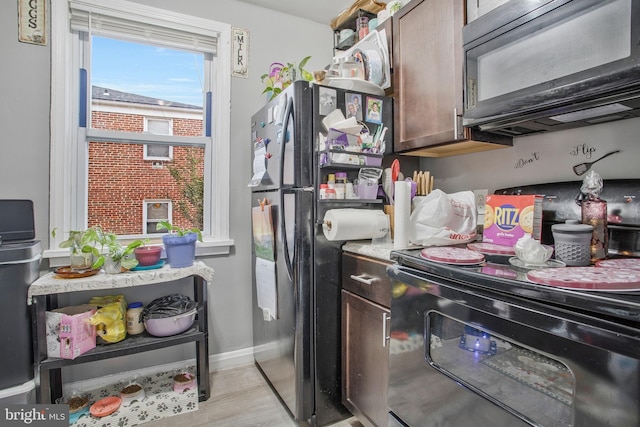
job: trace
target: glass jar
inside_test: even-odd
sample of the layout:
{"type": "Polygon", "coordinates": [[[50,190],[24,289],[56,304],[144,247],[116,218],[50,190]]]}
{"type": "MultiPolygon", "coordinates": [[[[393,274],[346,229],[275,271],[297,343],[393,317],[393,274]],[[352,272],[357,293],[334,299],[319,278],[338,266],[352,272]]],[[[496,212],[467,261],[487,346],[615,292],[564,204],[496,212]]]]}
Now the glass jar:
{"type": "Polygon", "coordinates": [[[591,240],[591,263],[606,258],[608,251],[608,238],[607,215],[607,202],[597,197],[589,196],[588,199],[582,200],[581,205],[582,223],[590,225],[594,228],[591,240]]]}
{"type": "Polygon", "coordinates": [[[127,333],[130,335],[136,335],[144,332],[145,328],[143,323],[140,318],[140,314],[142,313],[143,309],[143,302],[131,302],[128,306],[126,313],[126,321],[127,333]]]}
{"type": "Polygon", "coordinates": [[[369,33],[369,28],[368,26],[369,22],[369,18],[367,17],[358,17],[356,21],[356,31],[358,34],[358,39],[361,40],[369,33]]]}

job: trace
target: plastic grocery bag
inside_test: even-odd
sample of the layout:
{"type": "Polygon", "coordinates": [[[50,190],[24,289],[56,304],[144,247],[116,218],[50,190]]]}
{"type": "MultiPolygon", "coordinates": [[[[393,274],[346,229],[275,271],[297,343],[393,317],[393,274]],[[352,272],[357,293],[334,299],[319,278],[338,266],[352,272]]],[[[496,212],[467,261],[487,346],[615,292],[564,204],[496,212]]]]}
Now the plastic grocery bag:
{"type": "Polygon", "coordinates": [[[122,295],[109,296],[95,297],[91,298],[90,303],[99,307],[97,311],[89,319],[90,324],[96,325],[96,333],[97,337],[108,343],[115,343],[124,340],[126,336],[126,317],[127,303],[123,294],[122,295]]]}
{"type": "Polygon", "coordinates": [[[409,232],[409,241],[417,245],[430,246],[443,246],[471,242],[476,238],[477,213],[474,194],[471,190],[448,194],[436,188],[414,207],[410,217],[409,232]]]}

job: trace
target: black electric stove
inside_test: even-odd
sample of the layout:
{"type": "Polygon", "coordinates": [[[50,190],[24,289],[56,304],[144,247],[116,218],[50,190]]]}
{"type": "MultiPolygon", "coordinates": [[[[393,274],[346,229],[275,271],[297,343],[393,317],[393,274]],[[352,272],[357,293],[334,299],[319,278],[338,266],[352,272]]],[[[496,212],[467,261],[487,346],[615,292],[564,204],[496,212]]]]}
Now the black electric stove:
{"type": "Polygon", "coordinates": [[[529,270],[515,267],[508,262],[509,256],[485,255],[486,261],[477,265],[463,266],[436,262],[422,258],[419,249],[392,251],[391,258],[396,264],[388,269],[403,268],[415,275],[419,276],[425,273],[431,276],[451,281],[461,286],[471,289],[476,288],[529,299],[569,309],[577,309],[595,316],[603,316],[618,319],[633,324],[640,324],[640,291],[619,293],[596,291],[581,291],[552,286],[536,284],[527,279],[527,274],[529,270]]]}
{"type": "MultiPolygon", "coordinates": [[[[618,426],[640,425],[640,386],[640,290],[621,293],[574,289],[534,283],[527,278],[529,270],[512,265],[509,256],[485,254],[485,260],[475,265],[458,265],[437,262],[422,258],[420,249],[391,251],[392,264],[386,268],[393,285],[389,334],[389,384],[388,391],[389,425],[470,427],[478,425],[541,426],[568,427],[599,425],[618,426]],[[536,386],[528,386],[523,377],[542,375],[534,384],[550,384],[554,389],[566,391],[568,399],[562,402],[536,386]],[[548,375],[538,370],[542,364],[550,366],[548,375]],[[483,351],[483,344],[497,342],[483,351]]],[[[580,218],[580,181],[567,183],[547,184],[495,191],[501,194],[543,194],[543,244],[553,244],[550,228],[552,224],[580,218]]],[[[640,229],[640,180],[604,182],[611,224],[621,227],[621,237],[637,234],[640,229]]],[[[609,251],[612,258],[639,252],[628,249],[624,245],[638,241],[634,239],[612,239],[622,250],[609,251]]]]}

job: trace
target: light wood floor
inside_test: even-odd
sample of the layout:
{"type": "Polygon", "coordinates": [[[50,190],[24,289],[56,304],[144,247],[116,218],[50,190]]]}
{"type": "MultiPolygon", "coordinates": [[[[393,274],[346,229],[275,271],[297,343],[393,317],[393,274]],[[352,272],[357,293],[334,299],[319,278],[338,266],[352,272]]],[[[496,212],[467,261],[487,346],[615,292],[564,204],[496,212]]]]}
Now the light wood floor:
{"type": "MultiPolygon", "coordinates": [[[[144,424],[150,427],[193,427],[202,426],[211,427],[215,426],[234,427],[292,427],[297,426],[257,369],[253,364],[211,373],[211,397],[205,402],[200,402],[198,411],[176,416],[144,424]]],[[[361,423],[354,417],[348,419],[332,425],[332,427],[362,427],[361,423]]]]}

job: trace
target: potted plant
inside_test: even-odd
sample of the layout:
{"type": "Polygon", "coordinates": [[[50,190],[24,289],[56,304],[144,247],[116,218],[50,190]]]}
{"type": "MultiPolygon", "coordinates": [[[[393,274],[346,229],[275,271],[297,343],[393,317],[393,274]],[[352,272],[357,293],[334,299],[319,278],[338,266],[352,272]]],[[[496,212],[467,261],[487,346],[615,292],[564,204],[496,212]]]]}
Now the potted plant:
{"type": "MultiPolygon", "coordinates": [[[[73,230],[69,232],[69,237],[58,245],[61,248],[70,248],[70,268],[75,271],[79,271],[99,268],[103,264],[96,265],[97,259],[94,263],[93,254],[94,245],[96,242],[99,231],[94,227],[84,230],[73,230]]],[[[51,233],[53,238],[56,234],[56,228],[51,233]]]]}
{"type": "Polygon", "coordinates": [[[93,266],[96,268],[103,266],[106,272],[111,274],[120,273],[123,268],[128,270],[137,266],[138,262],[133,256],[134,250],[144,243],[140,240],[135,240],[124,246],[120,244],[115,233],[105,232],[98,226],[93,227],[95,234],[94,241],[100,246],[99,250],[95,244],[92,248],[94,260],[93,266]]]}
{"type": "Polygon", "coordinates": [[[262,93],[267,95],[267,99],[271,100],[295,81],[302,79],[308,81],[313,81],[313,75],[303,68],[311,57],[310,55],[301,60],[299,64],[289,63],[286,66],[281,63],[275,62],[270,65],[269,73],[266,73],[261,76],[261,80],[266,86],[262,93]]]}
{"type": "Polygon", "coordinates": [[[173,268],[178,268],[191,266],[195,258],[195,250],[196,240],[202,241],[202,234],[200,230],[196,228],[184,228],[173,225],[167,221],[160,221],[155,228],[158,230],[167,230],[169,233],[162,236],[167,256],[167,262],[173,268]]]}
{"type": "Polygon", "coordinates": [[[148,245],[150,239],[146,238],[142,245],[134,249],[134,254],[140,266],[153,266],[159,263],[162,251],[162,246],[154,246],[148,245]]]}
{"type": "Polygon", "coordinates": [[[133,255],[135,249],[142,245],[142,241],[136,240],[124,246],[117,242],[115,234],[113,236],[113,240],[108,242],[107,249],[107,253],[105,256],[104,267],[106,272],[112,274],[121,272],[123,269],[130,270],[138,265],[138,261],[133,255]]]}
{"type": "MultiPolygon", "coordinates": [[[[137,247],[142,245],[142,241],[136,240],[130,243],[126,246],[123,246],[118,242],[116,234],[104,231],[100,226],[94,226],[84,230],[78,230],[70,231],[68,239],[60,243],[58,247],[65,248],[70,248],[71,252],[70,257],[70,263],[71,269],[78,271],[90,269],[98,269],[104,266],[107,273],[119,273],[121,268],[130,269],[135,267],[139,262],[130,256],[137,247]]],[[[55,228],[52,232],[52,236],[55,237],[55,228]]]]}

